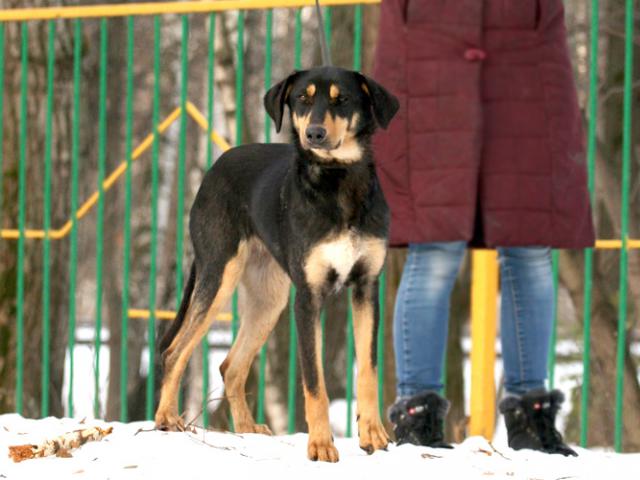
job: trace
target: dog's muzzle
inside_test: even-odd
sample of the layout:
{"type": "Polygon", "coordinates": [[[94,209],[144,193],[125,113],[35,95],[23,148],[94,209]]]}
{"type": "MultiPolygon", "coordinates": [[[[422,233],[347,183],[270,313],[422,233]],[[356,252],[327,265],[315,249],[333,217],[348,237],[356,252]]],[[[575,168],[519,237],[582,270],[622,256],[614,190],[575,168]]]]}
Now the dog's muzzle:
{"type": "Polygon", "coordinates": [[[306,140],[309,147],[314,148],[327,148],[327,130],[321,125],[311,125],[306,128],[305,133],[306,140]]]}

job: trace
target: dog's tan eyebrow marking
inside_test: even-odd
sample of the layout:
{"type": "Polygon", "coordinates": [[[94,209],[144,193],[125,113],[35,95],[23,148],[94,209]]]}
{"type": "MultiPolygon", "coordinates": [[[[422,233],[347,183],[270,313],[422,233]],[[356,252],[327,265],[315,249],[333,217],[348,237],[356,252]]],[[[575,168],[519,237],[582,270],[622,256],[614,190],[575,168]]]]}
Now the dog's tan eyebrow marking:
{"type": "Polygon", "coordinates": [[[370,95],[369,89],[365,83],[363,83],[362,82],[361,87],[366,94],[369,95],[370,95]]]}
{"type": "Polygon", "coordinates": [[[307,96],[312,97],[314,96],[316,92],[316,88],[315,84],[312,83],[307,86],[306,91],[307,96]]]}
{"type": "Polygon", "coordinates": [[[340,90],[338,86],[334,84],[331,84],[329,93],[331,99],[337,99],[340,94],[340,90]]]}

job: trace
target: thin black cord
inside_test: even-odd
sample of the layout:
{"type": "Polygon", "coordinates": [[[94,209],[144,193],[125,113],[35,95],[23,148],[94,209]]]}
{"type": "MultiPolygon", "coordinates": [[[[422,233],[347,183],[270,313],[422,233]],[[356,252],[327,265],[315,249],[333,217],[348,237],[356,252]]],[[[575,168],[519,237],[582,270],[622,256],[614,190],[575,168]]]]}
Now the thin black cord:
{"type": "Polygon", "coordinates": [[[318,28],[319,40],[321,48],[322,57],[324,66],[332,66],[331,58],[325,35],[324,27],[324,23],[322,13],[319,2],[319,0],[316,0],[316,11],[318,19],[318,28]]]}

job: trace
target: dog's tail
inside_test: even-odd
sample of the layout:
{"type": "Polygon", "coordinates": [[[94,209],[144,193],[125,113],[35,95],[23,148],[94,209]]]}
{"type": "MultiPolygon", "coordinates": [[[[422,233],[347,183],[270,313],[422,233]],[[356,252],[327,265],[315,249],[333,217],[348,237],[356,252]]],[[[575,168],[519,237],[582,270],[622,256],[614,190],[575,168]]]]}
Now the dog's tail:
{"type": "Polygon", "coordinates": [[[190,274],[184,289],[182,300],[176,316],[173,322],[169,328],[165,333],[159,343],[159,351],[162,355],[168,348],[180,329],[184,321],[191,299],[192,293],[194,289],[196,277],[196,272],[195,261],[191,267],[190,274]]]}

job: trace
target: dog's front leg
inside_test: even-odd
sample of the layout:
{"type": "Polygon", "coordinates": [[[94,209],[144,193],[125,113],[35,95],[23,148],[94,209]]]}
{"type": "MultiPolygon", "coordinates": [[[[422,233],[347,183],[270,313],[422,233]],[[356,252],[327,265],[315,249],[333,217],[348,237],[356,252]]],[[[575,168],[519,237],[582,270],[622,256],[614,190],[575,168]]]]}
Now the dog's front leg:
{"type": "Polygon", "coordinates": [[[305,402],[305,416],[309,429],[308,452],[308,459],[332,462],[337,462],[339,458],[337,449],[334,445],[329,423],[328,406],[328,399],[324,379],[321,348],[321,339],[319,315],[321,299],[307,287],[298,288],[295,304],[295,309],[298,340],[302,368],[305,402]]]}
{"type": "Polygon", "coordinates": [[[357,366],[358,375],[357,380],[357,394],[359,446],[370,454],[379,449],[385,449],[390,441],[381,421],[378,406],[377,354],[378,308],[378,281],[368,278],[363,278],[352,290],[352,301],[354,317],[354,329],[356,344],[357,366]]]}

